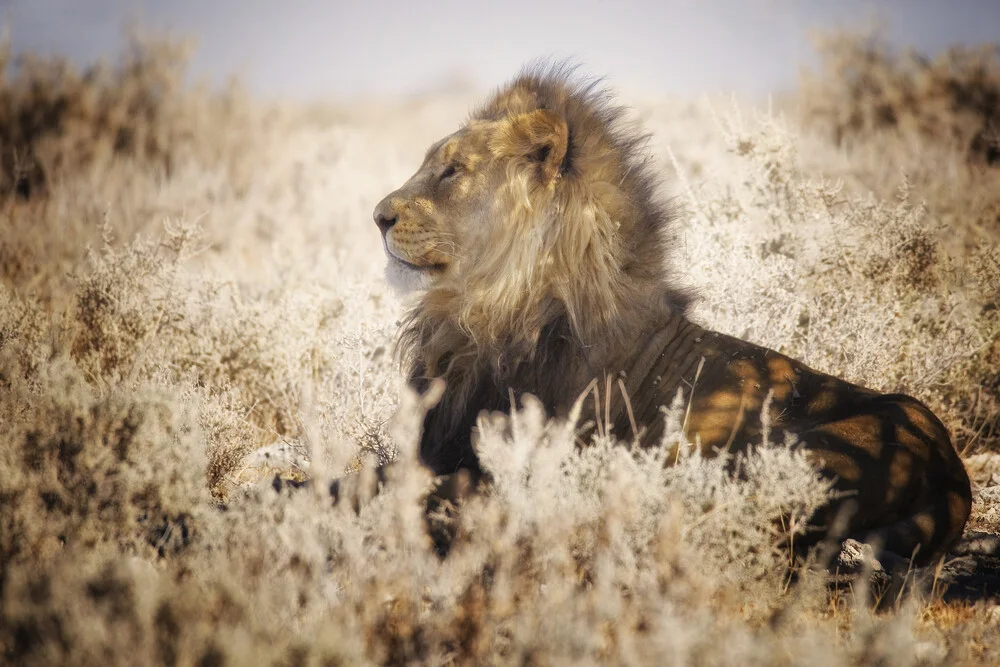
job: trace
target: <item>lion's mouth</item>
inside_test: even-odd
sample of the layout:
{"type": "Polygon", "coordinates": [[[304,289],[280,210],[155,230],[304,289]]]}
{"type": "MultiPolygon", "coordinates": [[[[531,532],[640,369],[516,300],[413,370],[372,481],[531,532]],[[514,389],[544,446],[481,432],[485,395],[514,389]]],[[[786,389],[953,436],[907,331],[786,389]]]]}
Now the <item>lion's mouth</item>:
{"type": "Polygon", "coordinates": [[[442,264],[434,264],[421,266],[408,261],[401,258],[392,252],[386,246],[385,251],[390,260],[396,262],[406,268],[414,271],[423,272],[439,272],[444,270],[446,265],[442,264]]]}

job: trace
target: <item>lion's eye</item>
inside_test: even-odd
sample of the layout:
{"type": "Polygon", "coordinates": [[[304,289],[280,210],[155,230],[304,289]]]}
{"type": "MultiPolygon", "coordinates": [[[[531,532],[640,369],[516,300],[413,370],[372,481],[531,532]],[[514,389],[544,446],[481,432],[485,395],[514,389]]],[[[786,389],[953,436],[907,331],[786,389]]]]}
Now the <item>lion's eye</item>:
{"type": "Polygon", "coordinates": [[[439,178],[439,181],[443,181],[453,176],[457,173],[457,167],[453,164],[447,167],[442,173],[439,178]]]}

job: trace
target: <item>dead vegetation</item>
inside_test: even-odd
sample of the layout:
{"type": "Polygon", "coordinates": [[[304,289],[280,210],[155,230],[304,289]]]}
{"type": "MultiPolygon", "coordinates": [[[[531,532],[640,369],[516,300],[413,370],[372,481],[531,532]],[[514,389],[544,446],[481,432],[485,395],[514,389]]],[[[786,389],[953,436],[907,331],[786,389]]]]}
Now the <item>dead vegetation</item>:
{"type": "MultiPolygon", "coordinates": [[[[276,493],[266,481],[271,472],[325,478],[367,458],[413,457],[419,413],[400,391],[390,349],[400,308],[386,291],[369,209],[410,172],[427,144],[462,118],[469,100],[447,98],[385,104],[378,113],[263,108],[249,99],[185,87],[175,44],[130,52],[118,66],[76,73],[53,61],[24,65],[0,85],[1,113],[37,120],[3,126],[0,235],[0,655],[11,664],[397,664],[401,663],[854,664],[987,664],[999,656],[995,601],[945,601],[934,587],[875,612],[848,590],[828,591],[824,577],[807,569],[792,572],[784,545],[827,492],[800,454],[778,443],[745,460],[735,477],[719,462],[689,458],[665,469],[662,449],[638,453],[602,440],[579,452],[566,425],[548,422],[539,406],[527,400],[510,424],[484,424],[480,456],[498,480],[494,494],[471,503],[462,516],[460,548],[442,562],[430,548],[419,511],[428,478],[417,466],[405,466],[392,489],[355,514],[331,507],[321,492],[276,493]]],[[[880,389],[909,391],[930,403],[948,423],[977,483],[974,527],[1000,533],[1000,375],[999,242],[988,237],[956,251],[949,243],[949,225],[986,226],[974,204],[955,205],[988,169],[956,149],[947,178],[925,167],[904,171],[955,138],[914,133],[910,139],[844,129],[851,151],[820,143],[804,155],[797,130],[771,115],[660,104],[640,109],[657,142],[678,156],[705,155],[697,170],[676,160],[674,191],[686,200],[681,269],[703,295],[695,316],[708,325],[787,351],[818,367],[880,389]],[[891,141],[891,169],[868,158],[891,141]]],[[[835,69],[822,93],[847,106],[836,85],[853,86],[835,69]]],[[[678,440],[683,403],[665,412],[670,440],[678,440]]]]}
{"type": "Polygon", "coordinates": [[[225,140],[226,127],[238,119],[242,99],[237,88],[211,95],[188,88],[183,79],[191,49],[191,44],[146,36],[137,31],[130,36],[128,45],[118,64],[97,63],[81,70],[62,58],[42,58],[29,54],[13,59],[7,42],[0,49],[0,181],[0,197],[43,198],[67,176],[93,169],[105,168],[110,161],[124,159],[169,178],[178,163],[194,159],[212,167],[234,154],[237,144],[225,140]],[[207,133],[214,136],[210,142],[203,141],[207,133]]]}
{"type": "Polygon", "coordinates": [[[984,44],[977,47],[955,46],[932,58],[913,50],[900,51],[893,48],[878,30],[869,33],[839,32],[820,35],[816,41],[822,64],[821,71],[804,77],[802,89],[802,109],[805,121],[823,129],[837,145],[860,143],[879,133],[889,132],[920,144],[942,144],[963,151],[969,163],[991,165],[1000,164],[1000,45],[984,44]]]}

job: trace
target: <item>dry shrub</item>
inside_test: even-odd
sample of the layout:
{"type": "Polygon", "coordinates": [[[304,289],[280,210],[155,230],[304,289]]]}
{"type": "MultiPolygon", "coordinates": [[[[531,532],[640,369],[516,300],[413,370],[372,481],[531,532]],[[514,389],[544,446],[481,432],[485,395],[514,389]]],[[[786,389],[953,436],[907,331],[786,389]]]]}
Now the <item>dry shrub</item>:
{"type": "Polygon", "coordinates": [[[313,286],[294,291],[202,278],[190,271],[191,256],[200,250],[197,226],[168,223],[157,243],[139,237],[118,251],[110,242],[110,223],[105,220],[103,244],[76,267],[63,312],[47,321],[45,303],[0,286],[0,351],[17,360],[20,376],[30,380],[47,369],[55,356],[65,356],[96,392],[119,392],[146,381],[170,387],[179,403],[194,406],[206,440],[208,487],[219,496],[234,485],[250,451],[281,440],[291,441],[301,460],[318,453],[340,469],[359,446],[384,462],[393,456],[383,425],[395,402],[386,398],[393,384],[388,326],[362,326],[359,332],[344,330],[344,315],[359,316],[371,307],[348,295],[339,296],[313,286]],[[315,453],[295,439],[306,439],[305,419],[320,429],[312,435],[334,445],[317,444],[315,453]],[[314,406],[316,393],[326,398],[314,406]]]}
{"type": "Polygon", "coordinates": [[[86,549],[110,545],[127,553],[172,552],[185,547],[194,528],[194,516],[202,510],[208,494],[204,482],[204,451],[195,421],[168,396],[147,387],[98,395],[66,358],[54,358],[29,380],[6,354],[3,376],[7,389],[0,398],[0,414],[4,422],[0,479],[0,496],[3,500],[0,541],[1,579],[13,563],[47,564],[58,557],[63,548],[86,549]]]}
{"type": "Polygon", "coordinates": [[[12,664],[32,665],[65,664],[96,666],[112,664],[189,665],[251,664],[262,655],[251,653],[244,628],[251,615],[239,591],[225,585],[209,582],[204,588],[173,571],[165,571],[144,560],[97,551],[70,550],[50,568],[14,567],[6,583],[5,602],[1,615],[4,625],[0,654],[12,664]]]}
{"type": "Polygon", "coordinates": [[[826,130],[836,143],[859,143],[879,132],[892,131],[922,143],[941,143],[964,149],[970,161],[992,165],[1000,163],[1000,50],[995,43],[973,47],[955,46],[932,58],[911,50],[897,53],[879,31],[866,32],[834,32],[821,35],[815,41],[821,60],[820,72],[803,77],[800,99],[805,122],[826,130]]]}
{"type": "Polygon", "coordinates": [[[91,255],[88,268],[81,273],[71,309],[72,357],[90,377],[114,387],[138,379],[157,380],[181,387],[203,406],[201,418],[210,439],[208,475],[209,486],[218,494],[237,472],[245,456],[253,449],[284,439],[305,438],[303,415],[310,409],[313,387],[322,387],[334,395],[352,395],[351,400],[326,403],[312,419],[328,425],[336,415],[350,414],[350,425],[339,422],[340,434],[383,458],[381,425],[388,403],[375,415],[366,415],[365,402],[378,402],[388,389],[387,339],[378,347],[376,336],[388,337],[388,331],[372,330],[366,338],[367,349],[338,331],[345,301],[328,294],[266,289],[260,291],[219,281],[198,281],[181,268],[198,233],[190,227],[168,228],[164,243],[151,243],[138,239],[120,252],[107,245],[91,255]],[[373,363],[386,378],[365,378],[373,363]]]}
{"type": "Polygon", "coordinates": [[[57,299],[71,288],[65,276],[74,269],[86,245],[100,242],[101,226],[111,208],[127,214],[112,217],[119,240],[162,226],[162,215],[185,217],[192,203],[243,197],[258,166],[251,158],[258,145],[259,128],[271,111],[252,104],[235,83],[221,90],[186,85],[189,43],[134,31],[129,34],[128,46],[112,66],[103,61],[80,69],[61,57],[26,54],[12,60],[7,42],[0,45],[0,280],[57,299]]]}
{"type": "Polygon", "coordinates": [[[232,150],[220,149],[219,137],[207,142],[202,119],[206,112],[219,116],[217,127],[225,127],[240,106],[236,89],[211,94],[186,87],[184,83],[191,44],[137,33],[131,33],[121,60],[113,68],[102,62],[80,70],[60,56],[42,58],[27,54],[12,61],[6,42],[0,54],[0,198],[14,194],[25,199],[41,197],[66,176],[124,158],[169,176],[178,162],[195,159],[214,165],[232,150]]]}
{"type": "Polygon", "coordinates": [[[808,169],[844,180],[852,192],[874,192],[881,198],[890,200],[905,181],[917,200],[926,202],[928,212],[944,233],[945,249],[959,257],[985,243],[994,245],[1000,237],[1000,120],[1000,55],[995,44],[973,48],[956,46],[932,59],[914,52],[894,53],[879,32],[838,32],[819,39],[822,64],[818,72],[806,74],[795,97],[803,123],[826,141],[832,141],[842,149],[840,156],[819,147],[808,169]]]}
{"type": "MultiPolygon", "coordinates": [[[[496,464],[497,491],[471,504],[461,517],[461,543],[444,562],[435,554],[424,531],[419,500],[427,488],[428,475],[412,463],[416,434],[411,432],[396,483],[357,515],[329,508],[328,499],[306,492],[279,497],[265,487],[232,500],[224,513],[206,514],[186,550],[164,553],[157,569],[109,549],[85,549],[72,540],[45,569],[28,559],[19,559],[6,576],[0,642],[5,658],[25,665],[70,658],[78,664],[133,662],[164,664],[213,656],[218,662],[266,664],[283,658],[310,665],[332,660],[386,664],[495,661],[520,664],[529,661],[661,662],[672,659],[701,664],[771,664],[779,644],[791,660],[807,658],[815,641],[830,641],[826,631],[788,622],[779,632],[758,636],[750,629],[780,606],[787,568],[781,549],[780,517],[806,516],[826,497],[826,487],[800,453],[779,447],[747,458],[740,477],[727,472],[718,462],[687,456],[672,470],[662,466],[667,449],[631,453],[626,447],[604,440],[581,452],[575,447],[572,428],[547,422],[540,407],[529,401],[511,424],[484,423],[483,459],[496,464]],[[743,609],[727,607],[735,599],[744,599],[743,609]]],[[[670,437],[677,439],[681,415],[676,406],[670,437]]],[[[841,661],[854,649],[837,650],[841,661]]]]}

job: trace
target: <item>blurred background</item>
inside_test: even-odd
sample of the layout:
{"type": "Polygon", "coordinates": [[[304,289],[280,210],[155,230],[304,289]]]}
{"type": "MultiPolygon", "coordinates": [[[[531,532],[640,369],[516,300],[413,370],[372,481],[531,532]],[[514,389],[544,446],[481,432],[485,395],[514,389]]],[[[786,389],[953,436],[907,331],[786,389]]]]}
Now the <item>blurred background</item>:
{"type": "Polygon", "coordinates": [[[500,3],[441,0],[425,3],[397,0],[354,2],[231,0],[204,2],[197,0],[0,0],[0,23],[7,23],[13,53],[60,54],[80,64],[111,56],[126,44],[126,27],[133,22],[157,32],[167,31],[196,40],[198,47],[191,63],[191,75],[220,81],[237,74],[254,94],[286,98],[349,98],[403,94],[451,88],[485,89],[506,79],[524,63],[539,56],[573,57],[591,73],[608,75],[619,89],[686,94],[722,91],[755,96],[794,87],[799,69],[816,63],[809,37],[812,31],[882,22],[887,41],[933,54],[952,44],[988,42],[1000,35],[1000,2],[993,0],[934,1],[930,0],[841,0],[837,2],[778,0],[664,0],[659,2],[634,0],[510,0],[500,3]]]}

